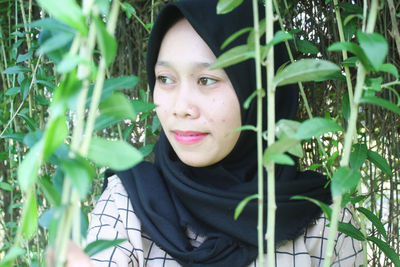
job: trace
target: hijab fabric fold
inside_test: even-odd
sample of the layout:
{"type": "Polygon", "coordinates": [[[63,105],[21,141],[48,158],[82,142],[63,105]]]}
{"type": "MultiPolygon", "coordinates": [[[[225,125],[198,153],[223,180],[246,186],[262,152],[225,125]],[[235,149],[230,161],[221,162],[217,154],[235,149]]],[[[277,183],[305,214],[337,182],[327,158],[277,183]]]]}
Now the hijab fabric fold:
{"type": "MultiPolygon", "coordinates": [[[[246,197],[257,193],[257,173],[256,138],[255,133],[243,130],[232,152],[221,161],[211,166],[197,168],[186,165],[176,156],[163,131],[155,148],[155,163],[143,162],[128,170],[114,173],[118,175],[127,191],[135,212],[142,224],[144,230],[158,246],[178,261],[182,266],[246,266],[257,258],[257,201],[250,201],[236,221],[233,217],[236,206],[246,197]],[[204,235],[208,238],[198,247],[192,247],[186,234],[187,227],[199,234],[204,235]]],[[[160,13],[154,25],[149,41],[147,55],[147,72],[149,85],[152,90],[155,82],[154,69],[162,39],[168,29],[180,18],[185,17],[217,57],[232,47],[246,43],[247,36],[242,35],[223,50],[219,48],[230,35],[243,28],[252,26],[253,22],[251,1],[245,1],[233,11],[224,15],[215,15],[217,0],[185,0],[167,4],[160,13]]],[[[309,171],[298,173],[297,166],[276,165],[276,242],[294,239],[321,214],[319,207],[307,201],[289,199],[295,195],[307,196],[331,204],[331,195],[329,189],[325,189],[326,178],[321,174],[309,171]]],[[[256,89],[254,60],[248,60],[225,69],[242,105],[248,96],[256,89]]],[[[297,108],[298,94],[295,85],[278,88],[276,96],[276,119],[294,119],[297,108]]],[[[242,125],[250,124],[255,126],[256,116],[256,106],[254,100],[249,108],[241,111],[242,125]]],[[[278,67],[288,60],[285,47],[278,44],[275,54],[275,61],[278,67]]],[[[265,192],[267,192],[267,175],[265,171],[265,192]]],[[[260,7],[260,18],[264,17],[262,5],[260,7]]],[[[265,194],[265,215],[267,204],[265,194]]],[[[265,217],[264,234],[267,219],[265,217]]]]}

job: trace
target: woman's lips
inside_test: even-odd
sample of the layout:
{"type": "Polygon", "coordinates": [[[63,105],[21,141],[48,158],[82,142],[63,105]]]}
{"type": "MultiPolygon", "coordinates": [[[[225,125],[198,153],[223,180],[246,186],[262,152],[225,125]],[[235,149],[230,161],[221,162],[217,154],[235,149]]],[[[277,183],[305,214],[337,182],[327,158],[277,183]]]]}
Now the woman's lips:
{"type": "Polygon", "coordinates": [[[181,131],[175,130],[177,131],[173,131],[175,139],[175,140],[181,144],[189,145],[194,144],[195,144],[203,140],[208,134],[208,133],[192,131],[181,131]]]}

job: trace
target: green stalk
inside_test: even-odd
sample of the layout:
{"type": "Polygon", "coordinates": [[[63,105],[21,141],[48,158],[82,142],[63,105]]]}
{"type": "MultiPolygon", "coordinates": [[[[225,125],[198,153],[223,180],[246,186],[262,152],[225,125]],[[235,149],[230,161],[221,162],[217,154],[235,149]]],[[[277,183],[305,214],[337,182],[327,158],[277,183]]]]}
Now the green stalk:
{"type": "MultiPolygon", "coordinates": [[[[268,201],[267,232],[266,236],[267,244],[268,266],[275,266],[275,221],[276,211],[275,188],[275,163],[271,161],[267,163],[266,167],[268,175],[268,201]]],[[[274,49],[272,46],[269,50],[267,60],[267,93],[268,137],[267,136],[268,146],[271,146],[275,141],[275,93],[276,89],[273,84],[274,74],[274,49]]],[[[272,41],[274,35],[273,22],[274,24],[273,8],[273,4],[272,0],[267,0],[265,5],[266,11],[266,42],[267,44],[272,41]]]]}
{"type": "MultiPolygon", "coordinates": [[[[298,84],[300,91],[300,95],[303,101],[307,114],[310,119],[313,118],[313,117],[304,89],[302,82],[298,82],[298,84]]],[[[285,30],[284,24],[280,13],[278,3],[277,5],[277,0],[273,0],[274,2],[275,9],[278,15],[278,19],[282,30],[285,30]]],[[[320,139],[316,139],[319,147],[322,152],[324,158],[327,160],[328,156],[320,139]]],[[[293,64],[294,60],[288,41],[285,41],[286,48],[289,55],[290,60],[293,64]]],[[[326,164],[323,164],[323,168],[324,167],[328,177],[331,177],[331,171],[327,166],[326,164]]]]}
{"type": "Polygon", "coordinates": [[[253,0],[253,13],[254,35],[255,60],[256,74],[257,98],[257,127],[256,125],[257,133],[257,157],[258,163],[257,167],[258,177],[258,221],[257,225],[258,237],[258,254],[259,262],[260,266],[264,266],[263,262],[264,260],[264,245],[263,224],[264,211],[263,213],[264,205],[264,194],[263,163],[262,131],[262,102],[264,91],[262,88],[261,65],[260,54],[260,47],[259,18],[258,5],[257,0],[253,0]]]}
{"type": "MultiPolygon", "coordinates": [[[[336,18],[339,34],[340,42],[344,42],[346,41],[344,35],[342,20],[341,18],[340,11],[337,0],[333,0],[334,3],[336,18]]],[[[353,103],[353,90],[350,71],[348,66],[344,66],[345,71],[346,75],[346,80],[349,97],[349,103],[353,103]]],[[[342,55],[344,61],[348,58],[347,50],[342,50],[342,55]]]]}
{"type": "MultiPolygon", "coordinates": [[[[367,72],[362,64],[358,62],[357,79],[355,89],[353,102],[351,103],[350,110],[350,115],[348,127],[347,132],[346,130],[344,145],[342,158],[340,162],[340,166],[344,167],[349,165],[350,155],[352,145],[353,141],[353,137],[356,131],[356,127],[358,112],[358,107],[362,94],[364,84],[367,72]]],[[[324,267],[329,267],[332,259],[333,250],[334,246],[334,241],[337,233],[338,221],[339,214],[341,205],[342,196],[336,196],[333,200],[333,204],[331,224],[330,231],[328,239],[325,262],[324,263],[324,267]]],[[[368,33],[372,33],[374,30],[378,8],[378,0],[372,0],[366,31],[368,33]]]]}

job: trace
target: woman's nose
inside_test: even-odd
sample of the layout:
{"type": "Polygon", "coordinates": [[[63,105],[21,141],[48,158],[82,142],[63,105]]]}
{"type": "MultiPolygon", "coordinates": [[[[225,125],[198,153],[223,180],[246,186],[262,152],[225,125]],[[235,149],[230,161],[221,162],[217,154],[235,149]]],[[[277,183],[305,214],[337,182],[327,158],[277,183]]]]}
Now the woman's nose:
{"type": "Polygon", "coordinates": [[[176,92],[174,109],[173,110],[173,115],[177,117],[194,119],[198,118],[200,114],[200,110],[194,95],[193,92],[189,87],[185,86],[186,87],[181,88],[176,92]]]}

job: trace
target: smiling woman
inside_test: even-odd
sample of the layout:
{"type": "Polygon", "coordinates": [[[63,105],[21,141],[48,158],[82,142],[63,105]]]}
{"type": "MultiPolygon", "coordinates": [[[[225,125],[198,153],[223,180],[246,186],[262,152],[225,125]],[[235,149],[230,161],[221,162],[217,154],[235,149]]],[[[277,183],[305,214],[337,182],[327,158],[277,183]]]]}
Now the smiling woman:
{"type": "Polygon", "coordinates": [[[240,135],[240,131],[232,132],[241,126],[240,105],[234,89],[227,75],[223,69],[210,70],[210,66],[215,62],[216,58],[214,54],[186,19],[181,19],[168,30],[162,42],[155,67],[156,82],[154,88],[154,101],[157,106],[156,110],[163,129],[171,145],[181,161],[190,166],[199,167],[211,165],[218,162],[231,152],[240,135]]]}
{"type": "MultiPolygon", "coordinates": [[[[251,1],[244,1],[242,5],[227,15],[215,15],[217,0],[184,0],[167,4],[155,22],[149,41],[147,55],[147,72],[149,85],[157,105],[156,111],[162,126],[160,138],[155,148],[155,163],[144,162],[128,170],[109,173],[108,184],[93,211],[87,239],[89,243],[96,240],[117,239],[128,239],[123,243],[95,255],[91,259],[94,266],[224,266],[241,267],[258,265],[257,218],[258,205],[254,201],[248,203],[238,219],[234,220],[234,211],[241,200],[256,193],[258,184],[256,142],[255,133],[248,131],[233,131],[243,125],[256,125],[256,105],[253,100],[248,109],[241,108],[247,98],[256,90],[254,61],[250,60],[222,69],[211,69],[217,57],[232,46],[245,43],[247,38],[238,38],[224,50],[219,49],[227,37],[242,28],[251,27],[253,22],[251,1]]],[[[327,177],[315,172],[299,172],[296,166],[276,165],[276,247],[275,256],[277,266],[317,266],[323,264],[328,231],[326,219],[318,206],[308,201],[290,199],[295,195],[311,197],[327,204],[331,204],[331,191],[325,187],[327,177]]],[[[361,246],[359,242],[341,233],[335,240],[335,264],[347,267],[361,264],[361,246]]],[[[277,119],[293,119],[296,113],[298,97],[297,86],[284,86],[276,95],[277,109],[277,119]]],[[[343,209],[341,222],[353,222],[351,211],[343,209]]],[[[280,65],[288,59],[286,53],[281,52],[276,55],[276,62],[280,65]]],[[[263,229],[265,234],[266,218],[263,229]]]]}

